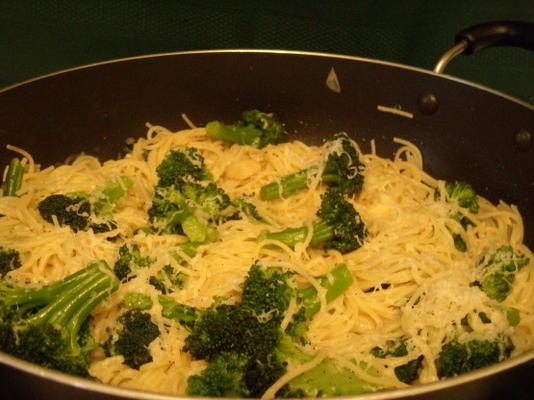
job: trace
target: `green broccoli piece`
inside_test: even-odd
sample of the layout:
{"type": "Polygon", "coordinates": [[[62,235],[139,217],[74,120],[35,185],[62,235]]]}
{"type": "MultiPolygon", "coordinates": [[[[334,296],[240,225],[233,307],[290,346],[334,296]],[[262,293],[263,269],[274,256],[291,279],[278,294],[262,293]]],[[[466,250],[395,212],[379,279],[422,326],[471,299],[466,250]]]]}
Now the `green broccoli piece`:
{"type": "MultiPolygon", "coordinates": [[[[123,282],[133,279],[138,268],[144,268],[149,266],[155,261],[148,257],[142,257],[138,244],[125,244],[119,248],[119,256],[114,265],[114,271],[118,278],[123,282]]],[[[188,275],[175,271],[171,265],[166,265],[154,275],[149,278],[149,284],[164,294],[172,293],[174,291],[182,288],[188,275]]],[[[196,250],[196,246],[191,245],[191,242],[187,242],[178,246],[187,254],[195,255],[196,250]]],[[[181,262],[182,260],[175,252],[172,256],[181,262]]],[[[128,307],[131,308],[141,308],[139,307],[128,307]]]]}
{"type": "Polygon", "coordinates": [[[215,225],[223,219],[223,212],[230,204],[229,197],[213,183],[206,185],[191,183],[182,186],[180,190],[172,188],[157,188],[151,207],[148,211],[150,222],[159,234],[184,234],[193,242],[203,243],[215,240],[218,235],[215,225]]]}
{"type": "Polygon", "coordinates": [[[19,268],[21,265],[19,252],[13,249],[7,248],[0,246],[0,278],[4,277],[10,272],[14,270],[19,268]]]}
{"type": "MultiPolygon", "coordinates": [[[[255,263],[251,268],[243,286],[242,301],[239,305],[216,304],[208,309],[202,310],[179,304],[167,296],[160,296],[164,316],[175,320],[190,331],[183,349],[198,359],[208,360],[208,366],[200,375],[192,376],[188,382],[187,394],[201,396],[221,396],[258,397],[287,371],[288,365],[294,366],[312,360],[313,356],[301,351],[295,344],[291,335],[281,329],[281,323],[292,297],[303,310],[301,314],[308,320],[319,310],[320,304],[315,287],[296,288],[293,281],[293,274],[278,268],[265,267],[255,263]]],[[[326,359],[316,367],[292,381],[281,390],[282,396],[289,396],[296,393],[302,396],[323,394],[329,395],[354,394],[377,390],[378,386],[365,381],[349,370],[341,367],[332,359],[326,359]],[[325,374],[335,379],[331,381],[323,378],[325,374]]],[[[352,277],[346,266],[340,265],[329,273],[316,278],[326,290],[326,301],[330,302],[343,293],[352,282],[352,277]]],[[[304,324],[306,320],[302,319],[297,322],[304,324]]]]}
{"type": "Polygon", "coordinates": [[[179,188],[185,184],[195,182],[212,181],[212,176],[205,166],[203,156],[194,148],[187,148],[182,151],[171,150],[169,153],[157,168],[156,172],[158,176],[158,187],[172,187],[179,188]]]}
{"type": "Polygon", "coordinates": [[[486,255],[482,261],[480,285],[481,290],[487,294],[490,298],[500,302],[504,300],[510,292],[515,278],[516,273],[529,263],[529,258],[515,250],[510,246],[505,245],[498,248],[494,251],[486,255]]]}
{"type": "Polygon", "coordinates": [[[457,339],[453,339],[446,342],[443,346],[436,361],[436,365],[439,377],[450,377],[473,371],[474,370],[485,367],[504,360],[508,358],[514,349],[514,347],[508,336],[501,335],[492,340],[473,339],[461,342],[457,339]]]}
{"type": "MultiPolygon", "coordinates": [[[[502,313],[506,318],[510,326],[514,326],[518,325],[521,320],[521,316],[520,312],[517,308],[501,305],[503,304],[492,304],[491,306],[502,313]]],[[[481,312],[479,315],[483,323],[491,323],[491,321],[487,315],[485,317],[481,314],[486,314],[481,312]]]]}
{"type": "MultiPolygon", "coordinates": [[[[292,297],[294,296],[299,306],[285,332],[302,343],[306,342],[305,335],[307,323],[320,309],[320,303],[315,287],[311,286],[300,289],[294,289],[292,282],[293,273],[276,268],[268,268],[255,264],[250,269],[243,288],[241,307],[248,309],[256,315],[267,315],[278,323],[280,323],[292,297]]],[[[345,265],[341,264],[333,269],[329,273],[314,278],[326,289],[325,299],[328,303],[334,300],[346,290],[353,282],[352,274],[345,265]]]]}
{"type": "MultiPolygon", "coordinates": [[[[212,322],[216,318],[227,319],[226,314],[234,313],[235,309],[239,308],[242,312],[238,318],[246,318],[248,314],[253,320],[260,316],[265,316],[265,321],[274,321],[276,325],[280,323],[292,297],[294,296],[299,306],[305,310],[304,315],[309,320],[320,308],[320,302],[317,296],[317,291],[312,285],[298,290],[293,287],[293,273],[272,267],[264,267],[255,263],[250,269],[243,286],[242,301],[239,307],[218,304],[205,310],[200,310],[177,303],[168,296],[160,296],[159,300],[163,310],[162,314],[166,317],[175,320],[182,325],[192,331],[200,323],[209,323],[217,330],[217,324],[212,322]]],[[[344,264],[335,267],[329,273],[315,277],[326,290],[326,301],[331,302],[344,292],[353,282],[352,274],[344,264]]],[[[202,335],[198,335],[199,340],[203,340],[202,335]]],[[[232,323],[229,323],[229,329],[232,330],[232,323]]],[[[233,337],[229,336],[228,341],[232,341],[233,337]]],[[[218,326],[223,326],[222,321],[218,326]]]]}
{"type": "Polygon", "coordinates": [[[250,145],[257,148],[262,148],[270,144],[278,144],[286,140],[287,134],[282,124],[270,114],[265,113],[257,110],[249,110],[242,113],[241,120],[233,125],[226,125],[218,121],[209,122],[206,126],[207,133],[212,136],[228,142],[246,145],[250,145]]]}
{"type": "Polygon", "coordinates": [[[254,204],[252,204],[241,198],[236,198],[231,201],[233,206],[237,208],[240,215],[237,217],[244,217],[248,219],[251,223],[256,224],[268,224],[268,222],[258,213],[257,208],[254,204]]]}
{"type": "MultiPolygon", "coordinates": [[[[364,165],[360,160],[358,151],[353,142],[346,133],[339,133],[325,143],[326,151],[324,164],[324,168],[322,172],[321,181],[326,184],[332,186],[345,195],[351,197],[359,193],[362,189],[364,177],[362,173],[364,165]]],[[[272,200],[282,197],[288,197],[301,190],[307,188],[310,180],[317,175],[320,169],[316,164],[305,169],[281,178],[262,187],[260,191],[260,198],[263,200],[272,200]]]]}
{"type": "MultiPolygon", "coordinates": [[[[188,242],[181,243],[177,246],[180,250],[188,256],[193,257],[196,255],[198,247],[205,243],[198,243],[187,241],[188,242]]],[[[182,265],[187,265],[187,262],[183,258],[178,252],[174,251],[170,253],[172,257],[182,265]]],[[[208,238],[207,242],[215,240],[215,237],[211,238],[208,238]]]]}
{"type": "Polygon", "coordinates": [[[151,276],[149,279],[149,283],[163,294],[169,294],[173,292],[182,288],[185,282],[187,275],[181,272],[177,272],[171,265],[165,265],[161,270],[157,272],[155,276],[151,276]]]}
{"type": "MultiPolygon", "coordinates": [[[[162,304],[164,316],[174,319],[192,332],[186,340],[185,349],[198,359],[210,359],[213,354],[217,354],[223,351],[234,351],[239,350],[248,354],[257,353],[259,346],[256,337],[265,337],[264,347],[266,352],[271,349],[274,332],[278,332],[283,315],[289,304],[291,297],[295,296],[297,300],[303,307],[309,305],[312,309],[308,312],[310,316],[319,310],[317,294],[314,288],[308,288],[297,290],[291,286],[293,273],[283,271],[278,268],[268,268],[255,264],[250,269],[243,286],[242,303],[238,306],[234,306],[217,304],[205,310],[199,310],[183,305],[177,304],[167,297],[159,298],[162,304]],[[258,319],[264,321],[258,324],[258,319]]],[[[331,289],[330,298],[333,299],[352,283],[352,276],[345,266],[339,266],[332,274],[319,278],[326,287],[331,289]],[[328,277],[333,278],[331,283],[328,277]]]]}
{"type": "MultiPolygon", "coordinates": [[[[313,360],[313,356],[302,351],[295,346],[289,336],[281,334],[274,349],[268,355],[262,355],[259,360],[256,355],[251,357],[239,352],[223,352],[216,355],[209,363],[207,368],[200,374],[189,378],[187,392],[191,395],[202,396],[259,397],[278,379],[287,372],[288,365],[294,366],[313,360]]],[[[293,379],[280,390],[276,397],[317,397],[367,393],[382,389],[379,385],[373,384],[362,379],[352,371],[342,367],[333,359],[327,358],[313,368],[293,379]]]]}
{"type": "Polygon", "coordinates": [[[24,167],[21,162],[20,158],[13,158],[9,164],[7,172],[6,177],[2,185],[3,196],[15,196],[17,191],[21,188],[23,175],[24,175],[24,167]]]}
{"type": "MultiPolygon", "coordinates": [[[[384,389],[382,386],[364,380],[351,370],[340,366],[336,360],[331,358],[326,358],[315,367],[301,374],[292,380],[281,389],[278,393],[278,397],[295,398],[328,397],[334,396],[354,395],[378,391],[384,389]]],[[[278,347],[278,361],[288,365],[306,362],[312,360],[311,356],[297,349],[290,340],[286,337],[281,340],[286,344],[278,347]],[[280,347],[287,349],[283,354],[280,350],[280,347]]]]}
{"type": "Polygon", "coordinates": [[[102,188],[91,193],[84,193],[76,192],[72,193],[51,195],[47,197],[38,204],[38,209],[40,214],[43,219],[50,223],[54,223],[54,217],[61,226],[69,226],[74,232],[92,230],[96,233],[107,232],[116,228],[116,223],[110,219],[111,213],[115,205],[133,184],[132,180],[125,176],[119,176],[108,183],[102,188]]]}
{"type": "Polygon", "coordinates": [[[99,190],[92,192],[89,197],[89,201],[91,202],[92,208],[97,216],[110,216],[116,204],[126,193],[133,185],[133,181],[127,176],[119,176],[110,181],[103,187],[99,190]]]}
{"type": "MultiPolygon", "coordinates": [[[[446,200],[449,202],[456,202],[461,207],[466,209],[470,212],[474,214],[478,213],[479,206],[478,203],[478,197],[472,186],[465,182],[461,181],[453,181],[445,183],[445,188],[447,193],[446,200]]],[[[455,231],[448,227],[452,237],[456,249],[461,252],[467,252],[467,245],[461,233],[455,231]]],[[[460,223],[464,230],[470,225],[474,225],[473,221],[466,216],[461,212],[455,212],[450,214],[451,218],[460,223]]],[[[442,197],[440,191],[436,189],[434,196],[434,200],[438,200],[442,197]]]]}
{"type": "Polygon", "coordinates": [[[471,213],[476,214],[479,208],[477,195],[475,191],[470,184],[462,181],[454,181],[450,182],[447,182],[445,186],[447,193],[447,197],[448,201],[456,201],[460,207],[468,209],[471,213]]]}
{"type": "Polygon", "coordinates": [[[424,355],[420,355],[420,356],[402,365],[395,367],[394,372],[397,378],[400,381],[404,383],[409,384],[413,383],[419,376],[419,371],[422,365],[424,359],[424,355]]]}
{"type": "Polygon", "coordinates": [[[204,165],[204,159],[196,149],[188,148],[183,151],[171,151],[157,168],[159,182],[155,189],[152,205],[148,211],[150,221],[157,234],[184,234],[193,242],[203,243],[216,240],[218,235],[215,226],[225,218],[224,212],[231,204],[230,200],[224,191],[211,182],[211,175],[204,165]]]}
{"type": "Polygon", "coordinates": [[[150,314],[141,311],[137,309],[132,309],[121,315],[117,320],[120,326],[114,330],[103,346],[108,356],[122,355],[124,358],[124,363],[132,368],[137,369],[144,364],[153,360],[148,347],[152,341],[159,337],[160,333],[158,326],[152,322],[150,314]]]}
{"type": "Polygon", "coordinates": [[[199,375],[191,376],[188,381],[187,393],[192,396],[227,397],[234,398],[243,398],[252,397],[246,383],[246,372],[250,361],[247,356],[236,352],[222,352],[214,357],[210,362],[207,368],[199,375]]]}
{"type": "Polygon", "coordinates": [[[124,303],[128,309],[147,310],[152,308],[153,302],[150,296],[146,294],[137,292],[128,292],[125,294],[124,303]]]}
{"type": "Polygon", "coordinates": [[[123,282],[125,282],[134,277],[131,272],[138,268],[148,267],[153,261],[148,257],[142,257],[138,244],[125,244],[119,248],[119,256],[114,265],[113,269],[116,276],[123,282]]]}
{"type": "Polygon", "coordinates": [[[451,233],[453,240],[454,245],[457,250],[461,252],[466,252],[467,250],[467,245],[461,234],[451,232],[451,233]]]}
{"type": "MultiPolygon", "coordinates": [[[[406,342],[406,338],[401,337],[396,340],[387,341],[384,347],[376,347],[371,350],[371,354],[379,358],[403,357],[409,354],[406,342]]],[[[395,376],[403,383],[410,384],[418,378],[419,374],[419,369],[421,368],[424,357],[422,355],[418,357],[394,368],[395,376]]]]}
{"type": "MultiPolygon", "coordinates": [[[[322,197],[321,207],[316,214],[321,220],[312,225],[313,230],[310,245],[324,244],[324,249],[335,249],[342,253],[347,253],[361,247],[366,236],[367,232],[365,226],[359,214],[340,192],[330,189],[322,197]]],[[[290,247],[294,247],[298,243],[303,242],[307,236],[308,232],[308,227],[300,227],[298,228],[291,228],[278,232],[270,232],[261,234],[258,240],[276,240],[285,244],[290,247]]]]}
{"type": "Polygon", "coordinates": [[[98,345],[90,335],[88,325],[88,314],[102,301],[118,288],[119,282],[105,262],[99,261],[61,280],[41,287],[23,287],[15,285],[6,280],[0,280],[0,343],[0,350],[44,367],[79,376],[88,377],[88,369],[91,353],[98,345]]]}

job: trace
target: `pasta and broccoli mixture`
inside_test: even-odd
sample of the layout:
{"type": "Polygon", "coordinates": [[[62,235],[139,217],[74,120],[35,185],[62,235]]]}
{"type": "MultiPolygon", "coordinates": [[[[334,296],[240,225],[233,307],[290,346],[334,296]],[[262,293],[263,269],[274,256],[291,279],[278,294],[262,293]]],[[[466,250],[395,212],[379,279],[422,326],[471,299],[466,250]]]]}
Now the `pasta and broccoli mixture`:
{"type": "Polygon", "coordinates": [[[424,172],[422,155],[415,145],[397,138],[398,150],[391,160],[378,155],[373,142],[367,153],[346,133],[335,133],[319,147],[288,139],[283,126],[271,115],[250,109],[232,126],[216,121],[174,133],[161,126],[149,125],[147,136],[130,142],[123,158],[103,162],[90,155],[80,155],[67,165],[41,168],[26,151],[10,146],[18,155],[5,170],[0,213],[0,350],[49,368],[119,386],[181,395],[254,398],[335,396],[387,390],[436,381],[484,367],[534,348],[534,269],[532,253],[523,243],[523,224],[517,208],[502,201],[495,205],[478,195],[468,182],[437,180],[424,172]]]}

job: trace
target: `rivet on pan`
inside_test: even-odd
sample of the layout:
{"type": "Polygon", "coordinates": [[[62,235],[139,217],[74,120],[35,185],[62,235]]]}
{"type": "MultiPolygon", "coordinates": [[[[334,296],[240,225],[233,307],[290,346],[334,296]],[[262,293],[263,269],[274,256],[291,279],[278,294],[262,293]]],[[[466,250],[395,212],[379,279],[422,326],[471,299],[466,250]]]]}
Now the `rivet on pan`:
{"type": "Polygon", "coordinates": [[[427,93],[420,96],[418,102],[419,107],[422,113],[426,115],[430,115],[434,114],[437,110],[439,106],[439,102],[437,98],[434,94],[430,93],[427,93]]]}
{"type": "Polygon", "coordinates": [[[514,137],[514,141],[518,149],[522,151],[526,151],[530,149],[532,147],[533,141],[532,135],[530,132],[525,129],[520,129],[515,133],[514,137]]]}

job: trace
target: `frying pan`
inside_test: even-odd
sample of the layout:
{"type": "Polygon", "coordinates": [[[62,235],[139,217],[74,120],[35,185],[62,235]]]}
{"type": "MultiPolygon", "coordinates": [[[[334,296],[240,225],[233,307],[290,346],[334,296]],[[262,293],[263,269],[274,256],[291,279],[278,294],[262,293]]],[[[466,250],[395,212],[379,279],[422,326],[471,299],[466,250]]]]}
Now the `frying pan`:
{"type": "MultiPolygon", "coordinates": [[[[25,148],[44,166],[61,163],[71,155],[85,152],[106,159],[116,157],[126,138],[144,136],[146,122],[163,125],[173,130],[186,127],[179,115],[184,112],[199,127],[214,119],[232,122],[246,109],[254,108],[274,113],[284,122],[292,137],[315,145],[338,131],[346,131],[367,150],[373,138],[380,155],[391,156],[394,150],[392,137],[401,137],[414,143],[423,151],[425,171],[438,178],[464,180],[471,183],[479,194],[494,202],[503,199],[518,206],[526,223],[525,243],[534,248],[534,107],[502,93],[440,73],[453,56],[493,45],[514,45],[534,50],[534,23],[498,22],[470,28],[457,35],[456,44],[439,62],[435,72],[381,61],[330,54],[278,51],[238,50],[191,52],[154,55],[102,63],[60,72],[10,87],[0,92],[0,142],[25,148]]],[[[534,398],[534,350],[499,364],[448,380],[401,390],[363,395],[357,399],[391,399],[395,398],[440,399],[534,398]]],[[[0,353],[0,390],[3,398],[30,399],[177,399],[172,396],[112,387],[47,370],[0,353]]],[[[0,149],[0,163],[6,164],[11,156],[7,150],[0,149]]]]}

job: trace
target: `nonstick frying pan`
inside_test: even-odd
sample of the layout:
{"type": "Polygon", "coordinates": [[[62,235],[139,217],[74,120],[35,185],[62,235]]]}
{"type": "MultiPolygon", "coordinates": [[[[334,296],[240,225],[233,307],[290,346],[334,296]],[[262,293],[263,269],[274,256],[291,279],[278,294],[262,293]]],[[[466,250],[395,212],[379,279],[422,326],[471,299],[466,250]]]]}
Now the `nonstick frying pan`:
{"type": "MultiPolygon", "coordinates": [[[[457,35],[457,43],[436,66],[436,72],[369,59],[327,54],[279,51],[239,50],[211,51],[164,54],[113,61],[60,72],[10,87],[0,92],[0,142],[27,149],[41,165],[60,164],[70,156],[84,152],[108,159],[117,156],[126,138],[144,136],[146,122],[163,125],[175,130],[186,127],[179,114],[184,113],[199,127],[214,119],[230,122],[236,120],[242,110],[253,108],[275,113],[285,124],[292,137],[315,145],[338,131],[346,131],[367,150],[373,138],[380,155],[391,156],[394,150],[393,137],[400,137],[414,142],[423,151],[425,171],[438,178],[464,180],[471,183],[479,194],[494,202],[501,198],[518,206],[525,220],[525,243],[534,248],[534,107],[504,94],[441,73],[451,57],[493,45],[511,45],[534,49],[534,24],[501,22],[471,28],[457,35]]],[[[518,357],[488,368],[448,380],[401,390],[364,395],[357,399],[388,399],[397,398],[442,399],[532,398],[534,391],[534,350],[518,357]]],[[[177,397],[112,387],[46,370],[0,353],[0,390],[2,398],[31,399],[172,399],[177,397]]],[[[12,155],[6,149],[0,149],[0,162],[5,165],[12,155]]]]}

